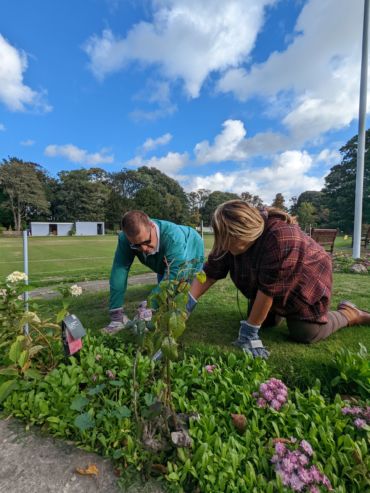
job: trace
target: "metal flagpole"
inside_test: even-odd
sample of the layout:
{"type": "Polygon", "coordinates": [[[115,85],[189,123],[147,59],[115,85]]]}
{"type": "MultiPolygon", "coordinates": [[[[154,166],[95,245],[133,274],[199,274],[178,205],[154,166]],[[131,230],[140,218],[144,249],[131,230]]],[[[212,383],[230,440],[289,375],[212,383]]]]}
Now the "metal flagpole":
{"type": "MultiPolygon", "coordinates": [[[[27,287],[29,283],[28,278],[29,273],[28,264],[28,231],[24,229],[23,234],[23,252],[24,268],[24,272],[27,276],[27,278],[25,282],[25,283],[27,287]]],[[[29,296],[28,291],[27,289],[24,293],[24,297],[25,309],[26,313],[28,310],[28,302],[29,296]]],[[[24,327],[24,332],[27,336],[29,332],[29,326],[28,322],[27,322],[24,327]]]]}
{"type": "Polygon", "coordinates": [[[361,255],[361,238],[363,194],[364,168],[365,143],[366,133],[365,124],[366,126],[367,87],[368,57],[368,32],[369,10],[369,0],[365,0],[364,5],[363,33],[362,48],[361,78],[360,87],[359,118],[358,144],[357,155],[356,181],[355,204],[355,209],[353,245],[353,258],[359,258],[361,255]]]}

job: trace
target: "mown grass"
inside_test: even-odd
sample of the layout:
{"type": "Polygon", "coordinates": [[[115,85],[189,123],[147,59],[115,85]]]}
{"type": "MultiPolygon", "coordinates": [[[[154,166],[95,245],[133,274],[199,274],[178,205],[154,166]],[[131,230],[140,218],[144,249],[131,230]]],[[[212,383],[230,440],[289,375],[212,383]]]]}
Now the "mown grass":
{"type": "MultiPolygon", "coordinates": [[[[29,271],[30,283],[34,286],[49,286],[61,282],[79,282],[87,280],[108,279],[109,277],[114,254],[117,243],[117,235],[106,235],[105,236],[85,237],[29,237],[29,271]]],[[[15,270],[23,271],[23,247],[22,238],[10,238],[0,237],[0,280],[15,270]]],[[[350,253],[351,249],[351,238],[337,237],[334,250],[350,253]]],[[[135,261],[131,271],[132,275],[143,273],[149,270],[137,261],[135,261]]],[[[213,244],[213,235],[205,234],[204,239],[206,255],[213,244]]]]}
{"type": "MultiPolygon", "coordinates": [[[[30,237],[28,246],[29,252],[29,273],[30,283],[34,286],[48,286],[60,282],[74,282],[109,278],[110,272],[117,243],[117,235],[106,235],[105,236],[85,237],[30,237]]],[[[0,238],[0,279],[4,278],[10,273],[16,270],[23,271],[23,247],[22,238],[0,238]]],[[[139,262],[135,260],[131,271],[133,275],[150,271],[139,262]]],[[[207,253],[212,243],[213,237],[205,234],[205,243],[207,253]]]]}
{"type": "MultiPolygon", "coordinates": [[[[342,329],[326,340],[312,345],[297,344],[290,339],[286,323],[276,328],[265,329],[261,331],[262,340],[271,352],[269,362],[275,374],[281,376],[288,384],[302,388],[310,385],[318,378],[326,391],[330,393],[330,382],[334,375],[333,354],[342,347],[357,351],[361,342],[370,350],[370,327],[356,327],[342,329]]],[[[240,297],[241,315],[239,311],[235,288],[229,278],[219,282],[201,298],[197,307],[188,322],[188,327],[182,338],[183,347],[190,352],[201,351],[210,354],[232,351],[239,352],[229,344],[237,337],[240,319],[244,318],[247,305],[244,298],[240,297]]],[[[333,310],[341,299],[349,299],[364,309],[370,310],[370,286],[368,276],[349,274],[335,274],[332,304],[333,310]]],[[[102,292],[97,294],[87,294],[73,300],[71,309],[81,320],[86,327],[96,332],[108,322],[108,292],[102,292]]],[[[128,315],[132,317],[139,302],[147,298],[152,286],[131,286],[128,290],[126,309],[128,315]]],[[[40,301],[40,309],[46,314],[52,315],[58,310],[60,303],[57,299],[50,301],[40,301]]],[[[124,344],[124,336],[115,336],[118,344],[124,344]]]]}

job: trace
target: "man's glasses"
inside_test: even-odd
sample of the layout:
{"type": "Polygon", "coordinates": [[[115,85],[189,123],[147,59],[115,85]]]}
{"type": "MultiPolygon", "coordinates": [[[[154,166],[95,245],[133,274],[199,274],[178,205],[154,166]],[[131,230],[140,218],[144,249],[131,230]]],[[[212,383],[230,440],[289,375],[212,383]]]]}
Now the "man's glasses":
{"type": "Polygon", "coordinates": [[[129,245],[131,249],[139,249],[143,246],[147,246],[151,244],[151,228],[150,231],[149,239],[146,240],[142,242],[133,244],[134,243],[130,243],[129,245]]]}

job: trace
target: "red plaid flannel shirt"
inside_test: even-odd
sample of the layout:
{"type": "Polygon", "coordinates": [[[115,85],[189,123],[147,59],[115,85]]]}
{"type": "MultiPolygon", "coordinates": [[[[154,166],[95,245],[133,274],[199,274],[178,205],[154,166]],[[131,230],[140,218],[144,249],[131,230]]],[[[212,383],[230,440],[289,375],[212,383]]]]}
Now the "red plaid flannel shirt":
{"type": "Polygon", "coordinates": [[[220,258],[209,257],[203,269],[208,277],[215,279],[223,279],[230,273],[231,278],[236,286],[247,298],[254,299],[258,290],[273,298],[272,310],[276,313],[285,317],[321,323],[327,323],[326,315],[329,309],[332,285],[332,264],[330,256],[322,247],[303,232],[298,225],[288,224],[276,217],[265,218],[265,227],[263,233],[249,249],[241,255],[233,256],[228,252],[220,258]]]}

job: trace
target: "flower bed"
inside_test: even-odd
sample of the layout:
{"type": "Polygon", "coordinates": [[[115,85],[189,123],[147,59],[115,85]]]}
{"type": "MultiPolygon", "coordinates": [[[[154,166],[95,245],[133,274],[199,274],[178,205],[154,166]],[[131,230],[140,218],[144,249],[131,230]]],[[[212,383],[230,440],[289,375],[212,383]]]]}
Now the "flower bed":
{"type": "Polygon", "coordinates": [[[172,492],[281,492],[298,491],[316,493],[323,491],[361,493],[370,489],[370,425],[370,409],[367,402],[370,386],[370,367],[366,349],[363,345],[356,355],[344,348],[334,356],[338,374],[332,381],[333,388],[351,393],[349,403],[337,395],[331,400],[321,395],[319,382],[304,393],[296,389],[289,389],[283,381],[273,376],[267,362],[241,353],[215,357],[200,352],[190,356],[182,353],[178,362],[178,339],[185,329],[186,292],[181,291],[185,283],[165,282],[156,296],[159,306],[152,321],[133,320],[126,331],[127,343],[118,336],[87,336],[78,357],[70,357],[67,364],[61,363],[63,356],[59,324],[68,312],[68,297],[82,294],[79,286],[61,287],[62,305],[55,322],[40,319],[34,311],[25,312],[21,297],[24,274],[16,272],[8,277],[0,292],[0,402],[4,415],[11,415],[41,427],[52,435],[73,440],[85,449],[98,452],[115,460],[123,478],[127,478],[130,471],[140,471],[144,478],[156,473],[172,492]],[[162,354],[155,362],[152,354],[162,354]],[[23,333],[25,323],[29,329],[23,333]]]}
{"type": "MultiPolygon", "coordinates": [[[[347,412],[348,406],[337,396],[333,402],[326,402],[317,386],[303,395],[299,390],[285,389],[281,381],[269,379],[270,371],[266,362],[232,354],[215,359],[191,356],[172,364],[172,393],[176,410],[183,413],[198,413],[199,419],[190,420],[191,448],[178,448],[154,454],[143,447],[136,438],[136,425],[132,411],[132,370],[134,351],[132,347],[112,349],[103,344],[101,339],[88,337],[79,363],[72,357],[70,365],[61,365],[39,381],[25,381],[21,388],[8,397],[4,404],[4,412],[41,426],[53,435],[74,440],[86,449],[93,450],[116,459],[123,472],[131,468],[150,473],[150,464],[155,465],[152,470],[160,470],[171,491],[231,492],[248,491],[327,491],[331,488],[338,493],[365,492],[370,485],[370,456],[368,448],[370,428],[366,423],[359,427],[353,421],[354,413],[347,412]],[[310,461],[298,468],[283,465],[293,461],[295,443],[300,444],[310,461]],[[245,427],[241,430],[236,427],[231,414],[245,416],[245,427]],[[268,393],[276,390],[276,400],[268,393]],[[284,443],[285,453],[281,446],[276,443],[284,443]]],[[[153,381],[154,363],[148,358],[141,356],[137,365],[137,381],[140,407],[149,412],[164,383],[160,380],[153,381]]]]}
{"type": "Polygon", "coordinates": [[[370,272],[370,254],[366,254],[366,255],[358,259],[354,259],[350,253],[338,252],[334,252],[332,256],[333,266],[333,271],[336,272],[351,273],[354,265],[358,265],[363,266],[362,273],[365,274],[370,272]]]}

